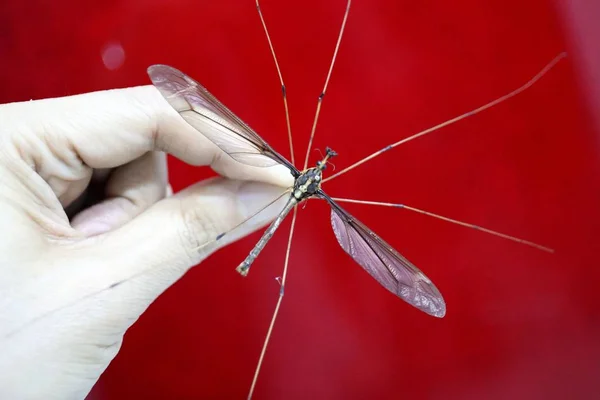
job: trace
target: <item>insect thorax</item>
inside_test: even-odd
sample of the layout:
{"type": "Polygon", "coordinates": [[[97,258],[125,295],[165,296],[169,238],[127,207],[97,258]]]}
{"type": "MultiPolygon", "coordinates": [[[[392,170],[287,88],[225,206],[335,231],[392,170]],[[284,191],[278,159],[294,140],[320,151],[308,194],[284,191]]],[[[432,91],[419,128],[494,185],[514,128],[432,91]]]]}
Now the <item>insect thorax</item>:
{"type": "Polygon", "coordinates": [[[300,201],[308,198],[312,196],[320,189],[322,177],[322,171],[318,168],[310,168],[304,171],[296,180],[294,186],[293,195],[296,199],[300,201]]]}

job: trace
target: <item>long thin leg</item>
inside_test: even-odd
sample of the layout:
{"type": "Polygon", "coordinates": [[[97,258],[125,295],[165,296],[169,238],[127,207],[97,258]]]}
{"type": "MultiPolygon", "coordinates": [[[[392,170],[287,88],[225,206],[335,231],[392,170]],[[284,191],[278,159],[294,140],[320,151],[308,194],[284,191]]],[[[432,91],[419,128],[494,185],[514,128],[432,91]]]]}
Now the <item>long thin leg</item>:
{"type": "Polygon", "coordinates": [[[454,118],[406,138],[387,146],[380,150],[370,155],[342,170],[335,174],[334,174],[323,180],[323,183],[333,179],[386,152],[395,147],[432,132],[488,109],[522,92],[530,87],[535,83],[563,58],[567,56],[564,52],[558,55],[539,72],[525,84],[515,90],[480,107],[454,118]]]}
{"type": "MultiPolygon", "coordinates": [[[[9,338],[28,326],[59,311],[77,304],[89,298],[91,298],[107,290],[110,290],[128,281],[153,271],[156,268],[152,268],[140,271],[126,278],[111,284],[111,285],[88,294],[72,302],[48,311],[36,317],[3,336],[3,338],[9,338]]],[[[279,200],[282,197],[290,192],[292,188],[288,188],[285,192],[282,193],[273,200],[253,213],[252,215],[227,231],[218,235],[214,238],[194,248],[193,251],[198,251],[207,246],[216,242],[222,238],[227,234],[233,231],[259,214],[279,200]]]]}
{"type": "Polygon", "coordinates": [[[286,89],[283,78],[269,33],[259,4],[259,0],[256,0],[257,11],[261,20],[262,25],[269,44],[270,49],[277,71],[280,81],[283,99],[285,111],[286,120],[288,136],[290,151],[291,163],[295,166],[295,159],[294,154],[292,134],[291,127],[289,110],[288,106],[286,89]]]}
{"type": "Polygon", "coordinates": [[[214,239],[208,241],[197,247],[192,250],[194,251],[198,251],[210,244],[214,243],[223,238],[227,234],[233,231],[241,226],[262,212],[275,203],[285,195],[291,192],[293,188],[289,187],[283,192],[270,202],[256,211],[249,217],[245,219],[227,231],[217,235],[214,239]]]}
{"type": "Polygon", "coordinates": [[[294,208],[288,240],[282,276],[280,282],[280,290],[279,295],[274,312],[272,316],[272,319],[267,332],[259,359],[248,395],[248,399],[250,400],[254,391],[258,377],[266,351],[280,307],[284,294],[284,288],[286,280],[290,253],[295,224],[297,213],[297,206],[294,208]]]}
{"type": "Polygon", "coordinates": [[[331,198],[337,202],[343,202],[360,204],[371,205],[385,206],[389,207],[402,208],[442,220],[455,224],[463,226],[481,231],[506,239],[533,247],[546,252],[553,253],[553,249],[519,238],[511,236],[495,231],[472,224],[456,220],[443,216],[419,209],[402,204],[358,200],[342,198],[331,198]]]}
{"type": "Polygon", "coordinates": [[[307,168],[309,156],[311,149],[316,129],[318,119],[323,99],[325,95],[335,62],[345,27],[346,23],[349,13],[351,2],[351,0],[348,0],[343,20],[336,45],[332,59],[327,76],[323,89],[318,99],[317,107],[311,131],[309,142],[306,153],[305,158],[303,169],[304,170],[307,168]]]}

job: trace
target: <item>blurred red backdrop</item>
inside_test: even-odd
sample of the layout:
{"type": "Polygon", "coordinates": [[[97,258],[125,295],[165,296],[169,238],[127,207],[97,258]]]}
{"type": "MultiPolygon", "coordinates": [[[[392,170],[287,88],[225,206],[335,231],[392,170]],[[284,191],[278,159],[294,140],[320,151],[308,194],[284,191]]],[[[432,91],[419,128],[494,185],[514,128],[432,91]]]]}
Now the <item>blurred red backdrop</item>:
{"type": "MultiPolygon", "coordinates": [[[[314,147],[332,146],[340,155],[334,162],[341,168],[388,144],[485,103],[520,86],[562,50],[570,54],[530,90],[493,109],[398,148],[328,184],[325,189],[333,196],[403,203],[535,241],[556,249],[554,256],[479,232],[401,210],[355,205],[345,207],[421,268],[437,284],[448,304],[448,315],[441,321],[423,314],[384,290],[340,249],[329,226],[328,206],[312,201],[299,215],[284,302],[255,394],[257,399],[421,399],[544,399],[589,398],[600,390],[600,298],[596,293],[600,279],[597,258],[600,229],[599,145],[593,117],[599,106],[598,55],[589,36],[600,32],[591,15],[599,7],[582,1],[558,6],[546,0],[444,1],[355,0],[323,109],[314,147]]],[[[4,0],[0,6],[0,102],[18,101],[149,83],[145,68],[156,62],[177,67],[201,82],[284,155],[288,155],[284,116],[277,76],[252,0],[55,1],[4,0]]],[[[258,238],[258,233],[216,253],[163,294],[127,333],[122,350],[92,391],[88,399],[242,398],[246,395],[279,288],[274,278],[281,273],[288,221],[261,256],[246,280],[233,271],[258,238]]],[[[264,0],[262,6],[287,84],[297,158],[301,158],[344,10],[345,0],[287,2],[264,0]]],[[[193,168],[171,158],[170,179],[176,191],[212,174],[208,169],[193,168]]]]}

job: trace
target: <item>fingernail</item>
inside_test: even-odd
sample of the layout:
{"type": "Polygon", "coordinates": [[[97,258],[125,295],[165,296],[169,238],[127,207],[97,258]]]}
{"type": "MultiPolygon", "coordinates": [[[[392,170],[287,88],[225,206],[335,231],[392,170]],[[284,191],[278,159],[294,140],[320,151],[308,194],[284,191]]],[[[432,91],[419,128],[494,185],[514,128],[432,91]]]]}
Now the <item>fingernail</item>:
{"type": "Polygon", "coordinates": [[[109,231],[113,228],[111,226],[101,221],[95,221],[86,221],[77,226],[73,227],[78,231],[83,233],[87,236],[93,236],[101,234],[109,231]]]}

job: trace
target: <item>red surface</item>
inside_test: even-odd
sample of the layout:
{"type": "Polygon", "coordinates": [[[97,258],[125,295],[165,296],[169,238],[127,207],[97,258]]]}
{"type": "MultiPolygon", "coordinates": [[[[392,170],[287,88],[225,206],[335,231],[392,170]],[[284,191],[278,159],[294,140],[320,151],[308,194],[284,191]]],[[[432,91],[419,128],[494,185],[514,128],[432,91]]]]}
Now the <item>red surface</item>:
{"type": "MultiPolygon", "coordinates": [[[[530,90],[500,106],[394,150],[325,186],[333,196],[404,203],[555,247],[554,255],[406,211],[348,204],[347,208],[417,265],[438,285],[448,303],[448,314],[442,321],[423,314],[380,287],[340,249],[330,228],[327,205],[314,201],[300,212],[283,307],[257,388],[256,399],[421,399],[543,399],[590,398],[600,390],[600,304],[597,253],[600,230],[599,137],[592,120],[599,83],[589,66],[600,60],[580,34],[599,33],[583,1],[570,11],[545,1],[355,1],[323,108],[315,148],[333,147],[341,155],[334,161],[339,169],[392,142],[474,108],[521,85],[562,50],[570,55],[530,90]]],[[[289,155],[278,80],[252,1],[164,1],[26,2],[5,0],[0,8],[0,101],[7,102],[149,83],[144,69],[152,63],[168,63],[199,80],[283,154],[289,155]],[[112,72],[102,64],[101,51],[111,41],[123,45],[126,62],[112,72]]],[[[89,399],[245,398],[279,289],[274,279],[281,272],[288,221],[264,251],[247,280],[233,270],[258,238],[258,233],[216,254],[189,273],[159,298],[126,335],[122,350],[95,387],[89,399]]],[[[286,78],[298,159],[303,157],[314,112],[343,13],[344,0],[291,2],[264,1],[263,10],[286,78]]],[[[171,159],[171,183],[179,190],[211,173],[171,159]]]]}

